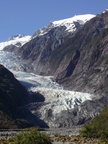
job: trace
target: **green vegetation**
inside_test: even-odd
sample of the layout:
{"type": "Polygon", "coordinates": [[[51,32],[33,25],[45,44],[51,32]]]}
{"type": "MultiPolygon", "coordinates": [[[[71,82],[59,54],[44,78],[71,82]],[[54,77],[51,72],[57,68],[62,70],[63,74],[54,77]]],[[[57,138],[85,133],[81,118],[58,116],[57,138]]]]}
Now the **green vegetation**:
{"type": "Polygon", "coordinates": [[[37,131],[37,129],[36,128],[32,128],[28,131],[23,131],[18,134],[14,137],[9,139],[9,140],[2,142],[0,142],[0,144],[52,144],[51,140],[49,136],[42,132],[37,131]]]}
{"type": "Polygon", "coordinates": [[[81,136],[90,138],[93,137],[91,138],[96,138],[100,139],[104,141],[107,141],[108,143],[108,105],[90,124],[85,125],[83,129],[81,130],[80,134],[81,136]]]}

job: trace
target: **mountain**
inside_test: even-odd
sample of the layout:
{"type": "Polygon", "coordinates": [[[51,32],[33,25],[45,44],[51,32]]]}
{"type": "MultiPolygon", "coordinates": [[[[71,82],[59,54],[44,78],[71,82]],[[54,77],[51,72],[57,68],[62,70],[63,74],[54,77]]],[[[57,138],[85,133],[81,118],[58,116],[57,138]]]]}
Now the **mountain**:
{"type": "Polygon", "coordinates": [[[20,34],[18,35],[12,36],[12,37],[8,39],[9,40],[5,42],[1,42],[0,45],[0,50],[3,50],[4,48],[8,51],[9,48],[9,51],[13,51],[13,50],[22,46],[30,40],[31,36],[27,36],[20,34]]]}
{"type": "MultiPolygon", "coordinates": [[[[16,51],[12,50],[16,53],[20,55],[23,59],[27,60],[26,62],[35,73],[48,75],[53,73],[55,72],[49,72],[49,59],[52,54],[53,53],[55,49],[57,49],[64,43],[65,39],[66,36],[70,37],[72,35],[86,22],[90,20],[90,19],[94,17],[94,15],[87,14],[89,15],[83,15],[75,16],[71,18],[58,21],[51,22],[49,25],[35,32],[31,38],[31,40],[22,46],[21,49],[16,49],[14,50],[16,51]],[[44,70],[45,71],[47,72],[45,74],[44,70]],[[48,69],[47,71],[46,71],[47,67],[48,69]]],[[[9,52],[10,51],[9,49],[11,48],[8,48],[9,52]]],[[[7,48],[3,49],[6,50],[6,49],[7,48]]]]}
{"type": "MultiPolygon", "coordinates": [[[[2,51],[0,51],[0,62],[13,72],[14,76],[20,81],[20,83],[26,87],[30,94],[29,98],[28,99],[28,104],[26,107],[24,106],[23,105],[21,110],[24,111],[24,115],[26,119],[34,124],[37,124],[38,126],[45,127],[60,127],[58,126],[62,125],[62,121],[57,121],[58,115],[61,116],[62,112],[65,111],[70,111],[78,105],[79,107],[84,101],[88,100],[92,100],[92,99],[94,96],[90,94],[86,93],[77,92],[73,91],[69,91],[63,90],[63,88],[53,80],[53,77],[49,76],[40,76],[33,73],[30,73],[24,72],[27,67],[21,59],[21,58],[10,52],[2,51]],[[30,118],[34,116],[35,116],[35,120],[34,118],[30,118]],[[33,114],[33,115],[31,115],[30,116],[30,112],[33,114]],[[30,110],[27,112],[28,108],[30,110]],[[32,96],[33,94],[33,98],[32,96]]],[[[70,126],[74,124],[72,123],[71,123],[70,126]]]]}
{"type": "MultiPolygon", "coordinates": [[[[47,26],[34,33],[30,41],[25,44],[19,49],[17,49],[17,54],[21,56],[26,62],[31,67],[27,68],[38,74],[45,75],[54,75],[56,79],[56,81],[63,85],[65,89],[73,90],[99,94],[103,93],[108,90],[107,89],[105,85],[106,85],[107,81],[106,76],[108,74],[105,74],[103,79],[102,80],[103,82],[101,83],[101,78],[100,73],[107,73],[107,65],[106,67],[107,59],[103,57],[107,57],[107,53],[106,52],[104,56],[104,50],[105,48],[102,49],[103,41],[100,41],[100,39],[103,39],[104,32],[107,31],[107,11],[106,11],[101,14],[96,16],[92,15],[86,15],[74,16],[73,18],[57,21],[52,22],[47,26]],[[103,50],[103,54],[101,53],[103,50]],[[101,64],[100,66],[100,62],[102,62],[101,64]],[[104,88],[104,91],[102,89],[104,88]],[[96,79],[98,78],[99,80],[96,79]],[[94,83],[93,81],[94,78],[94,83]]],[[[106,39],[105,36],[104,39],[106,39]]],[[[107,37],[107,32],[106,35],[107,37]]]]}
{"type": "Polygon", "coordinates": [[[58,27],[64,27],[65,31],[68,32],[72,32],[76,31],[79,27],[88,21],[92,18],[96,16],[91,14],[87,14],[85,15],[77,15],[73,17],[61,20],[50,22],[51,23],[47,26],[46,26],[43,28],[35,32],[32,37],[33,38],[44,35],[50,31],[52,29],[58,27]]]}
{"type": "MultiPolygon", "coordinates": [[[[42,120],[50,127],[71,127],[77,125],[81,125],[89,121],[99,114],[104,107],[108,104],[108,58],[107,60],[108,54],[108,12],[106,9],[104,12],[96,16],[92,15],[79,16],[76,16],[70,19],[61,20],[52,22],[47,26],[39,30],[34,33],[30,40],[21,47],[13,49],[5,47],[3,50],[11,51],[18,55],[28,68],[25,70],[28,72],[36,73],[24,75],[17,77],[23,85],[30,88],[30,90],[35,94],[37,91],[43,97],[43,101],[29,104],[26,108],[29,108],[30,112],[42,120]],[[60,84],[63,89],[55,89],[50,87],[55,83],[56,88],[57,82],[60,84]],[[46,76],[54,76],[50,79],[45,77],[46,76]],[[39,74],[42,76],[36,76],[35,74],[39,74]],[[48,83],[46,82],[49,79],[48,83]]],[[[20,71],[18,75],[21,75],[20,71]]]]}
{"type": "MultiPolygon", "coordinates": [[[[108,82],[108,74],[107,76],[108,70],[108,58],[107,60],[108,54],[108,43],[107,45],[108,37],[108,11],[106,11],[106,12],[96,16],[96,17],[92,19],[87,23],[78,31],[76,33],[73,38],[68,38],[67,40],[62,46],[59,50],[59,55],[57,55],[57,51],[55,52],[56,58],[53,64],[57,70],[55,76],[57,81],[62,84],[65,88],[73,90],[81,91],[91,93],[102,96],[103,95],[107,95],[108,93],[108,88],[107,90],[108,82]],[[59,67],[54,63],[59,63],[59,67]],[[60,59],[59,61],[60,57],[62,57],[61,60],[60,59]]],[[[54,56],[52,56],[52,59],[54,59],[54,56]]]]}
{"type": "MultiPolygon", "coordinates": [[[[103,95],[107,93],[107,69],[108,71],[107,62],[107,25],[108,21],[107,17],[108,15],[108,11],[105,11],[105,12],[101,14],[96,16],[89,21],[77,28],[77,30],[69,32],[70,30],[68,31],[66,26],[63,26],[64,22],[66,25],[66,20],[62,20],[58,22],[54,22],[50,25],[51,29],[50,30],[49,26],[45,28],[43,34],[39,34],[39,35],[35,33],[30,41],[24,45],[19,49],[17,53],[25,60],[26,60],[27,64],[31,66],[32,67],[32,71],[38,74],[45,75],[54,75],[57,82],[64,86],[65,89],[92,93],[103,95]],[[49,30],[46,34],[45,29],[49,30]],[[52,25],[55,24],[54,28],[52,25]]],[[[80,25],[79,21],[82,21],[77,19],[76,23],[80,25]]],[[[69,20],[67,20],[67,24],[69,20]]]]}

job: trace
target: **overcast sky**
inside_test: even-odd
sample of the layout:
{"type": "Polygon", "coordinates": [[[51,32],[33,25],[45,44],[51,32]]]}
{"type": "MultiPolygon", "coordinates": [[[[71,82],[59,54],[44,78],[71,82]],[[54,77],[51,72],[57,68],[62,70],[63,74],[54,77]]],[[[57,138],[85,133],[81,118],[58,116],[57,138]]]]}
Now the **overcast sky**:
{"type": "Polygon", "coordinates": [[[10,37],[14,35],[19,34],[31,35],[37,30],[45,26],[51,21],[63,19],[71,17],[75,15],[86,14],[100,14],[104,9],[108,8],[108,0],[0,0],[0,41],[4,41],[8,39],[10,37]]]}

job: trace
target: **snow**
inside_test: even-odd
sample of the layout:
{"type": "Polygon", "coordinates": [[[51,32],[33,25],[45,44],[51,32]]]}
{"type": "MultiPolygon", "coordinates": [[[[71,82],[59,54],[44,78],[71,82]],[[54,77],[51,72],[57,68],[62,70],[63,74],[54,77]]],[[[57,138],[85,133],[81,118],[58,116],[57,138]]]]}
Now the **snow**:
{"type": "Polygon", "coordinates": [[[0,50],[2,50],[7,46],[12,45],[16,45],[18,47],[17,43],[18,43],[22,44],[19,46],[23,46],[26,42],[30,41],[31,37],[32,36],[24,36],[22,37],[21,35],[17,35],[19,36],[11,38],[9,40],[5,42],[1,42],[0,45],[0,50]]]}
{"type": "Polygon", "coordinates": [[[37,75],[33,73],[29,73],[20,71],[17,71],[11,70],[14,74],[17,79],[30,91],[36,91],[33,89],[37,88],[36,89],[40,88],[43,89],[48,89],[46,88],[51,89],[64,89],[58,85],[60,84],[58,84],[54,81],[52,79],[54,78],[51,76],[43,76],[37,75]]]}
{"type": "MultiPolygon", "coordinates": [[[[64,90],[63,87],[54,81],[52,76],[42,76],[31,73],[23,72],[24,68],[23,62],[21,61],[20,57],[17,56],[9,52],[4,51],[0,51],[0,64],[2,64],[11,71],[18,80],[27,88],[30,93],[32,92],[37,93],[37,92],[43,95],[45,99],[45,105],[42,106],[39,111],[43,116],[47,111],[51,109],[54,116],[59,113],[60,113],[64,110],[70,110],[74,108],[76,106],[80,106],[80,104],[87,100],[92,100],[93,97],[95,97],[91,94],[79,92],[73,91],[64,90]],[[43,113],[44,111],[44,114],[43,113]]],[[[43,119],[44,116],[41,118],[43,119]]]]}
{"type": "Polygon", "coordinates": [[[19,57],[12,53],[4,51],[1,50],[0,53],[0,64],[4,65],[5,67],[11,71],[12,70],[17,70],[15,71],[22,70],[24,69],[23,63],[20,58],[21,57],[19,57]]]}
{"type": "Polygon", "coordinates": [[[94,17],[96,16],[91,14],[86,14],[84,15],[77,15],[73,17],[66,19],[56,21],[50,22],[51,23],[47,26],[46,26],[39,30],[35,32],[35,33],[32,38],[34,38],[38,36],[41,36],[47,33],[53,28],[57,27],[64,26],[66,27],[66,31],[71,32],[73,32],[77,29],[75,25],[75,22],[77,22],[81,25],[85,24],[85,23],[94,17]]]}
{"type": "Polygon", "coordinates": [[[69,91],[60,89],[44,88],[32,88],[33,93],[34,92],[38,92],[44,96],[45,98],[45,102],[47,103],[43,106],[42,107],[40,110],[41,114],[43,110],[45,111],[46,109],[46,113],[50,108],[52,111],[53,115],[55,115],[62,112],[62,111],[66,110],[70,110],[76,107],[77,106],[78,106],[82,103],[87,100],[92,100],[93,97],[95,97],[91,94],[79,92],[73,91],[69,91]]]}
{"type": "Polygon", "coordinates": [[[75,22],[77,22],[81,25],[85,24],[85,23],[94,17],[96,16],[91,14],[87,14],[85,15],[75,15],[74,17],[62,20],[51,22],[55,25],[53,26],[66,26],[66,31],[67,29],[70,33],[71,32],[76,30],[74,23],[75,22]]]}
{"type": "Polygon", "coordinates": [[[101,13],[105,13],[108,12],[108,9],[106,9],[101,13]]]}
{"type": "Polygon", "coordinates": [[[83,15],[75,15],[74,17],[61,20],[52,22],[55,26],[61,25],[59,26],[64,25],[66,25],[64,24],[70,23],[70,24],[74,22],[80,22],[78,23],[83,24],[88,21],[92,18],[96,16],[91,14],[90,14],[87,14],[83,15]]]}
{"type": "MultiPolygon", "coordinates": [[[[31,92],[39,93],[44,96],[45,100],[45,105],[42,106],[39,111],[43,116],[49,109],[51,109],[54,116],[59,113],[60,113],[64,110],[70,110],[74,108],[75,106],[79,106],[82,103],[87,100],[93,100],[91,99],[95,96],[94,95],[86,93],[79,92],[73,91],[64,90],[63,87],[62,87],[54,81],[51,79],[54,77],[50,76],[42,76],[36,75],[32,73],[20,72],[12,71],[17,79],[31,92]],[[44,114],[42,114],[43,112],[44,114]]],[[[43,119],[44,115],[42,118],[43,119]]]]}
{"type": "MultiPolygon", "coordinates": [[[[94,96],[94,95],[86,93],[79,92],[73,91],[68,91],[63,89],[63,87],[62,87],[54,81],[52,76],[41,76],[31,73],[23,72],[24,68],[23,62],[22,62],[20,58],[13,54],[8,52],[2,51],[4,47],[11,45],[16,45],[16,47],[20,47],[18,45],[18,43],[22,44],[20,46],[24,45],[27,42],[31,40],[31,36],[29,36],[17,35],[10,38],[8,41],[0,43],[0,63],[2,64],[11,71],[12,71],[16,78],[27,88],[30,93],[33,92],[42,94],[45,98],[45,105],[44,105],[39,109],[41,116],[42,114],[42,119],[44,119],[44,116],[47,111],[51,109],[52,110],[52,114],[55,115],[60,113],[65,110],[70,110],[77,106],[80,106],[80,104],[87,100],[92,100],[94,96]]],[[[35,36],[40,35],[46,34],[49,30],[55,27],[64,26],[66,27],[66,31],[71,32],[75,31],[76,29],[75,22],[77,22],[81,25],[82,25],[89,20],[94,17],[95,17],[95,15],[87,14],[88,15],[83,15],[75,16],[71,18],[66,19],[52,22],[48,26],[43,28],[40,30],[38,30],[35,36]]]]}

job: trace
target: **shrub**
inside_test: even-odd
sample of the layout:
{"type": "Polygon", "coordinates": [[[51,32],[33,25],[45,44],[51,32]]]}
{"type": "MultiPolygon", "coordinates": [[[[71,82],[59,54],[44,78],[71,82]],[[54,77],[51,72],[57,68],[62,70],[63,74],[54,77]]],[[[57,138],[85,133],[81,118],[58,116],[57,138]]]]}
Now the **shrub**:
{"type": "Polygon", "coordinates": [[[84,137],[89,137],[89,138],[93,137],[94,138],[98,138],[105,141],[108,141],[108,106],[106,107],[105,107],[103,111],[90,123],[84,126],[84,128],[80,131],[80,135],[84,137]]]}
{"type": "Polygon", "coordinates": [[[47,135],[44,133],[39,132],[35,129],[33,128],[31,129],[29,130],[31,131],[25,131],[21,132],[18,134],[13,138],[13,142],[16,144],[52,144],[51,141],[51,140],[48,135],[47,135]]]}

